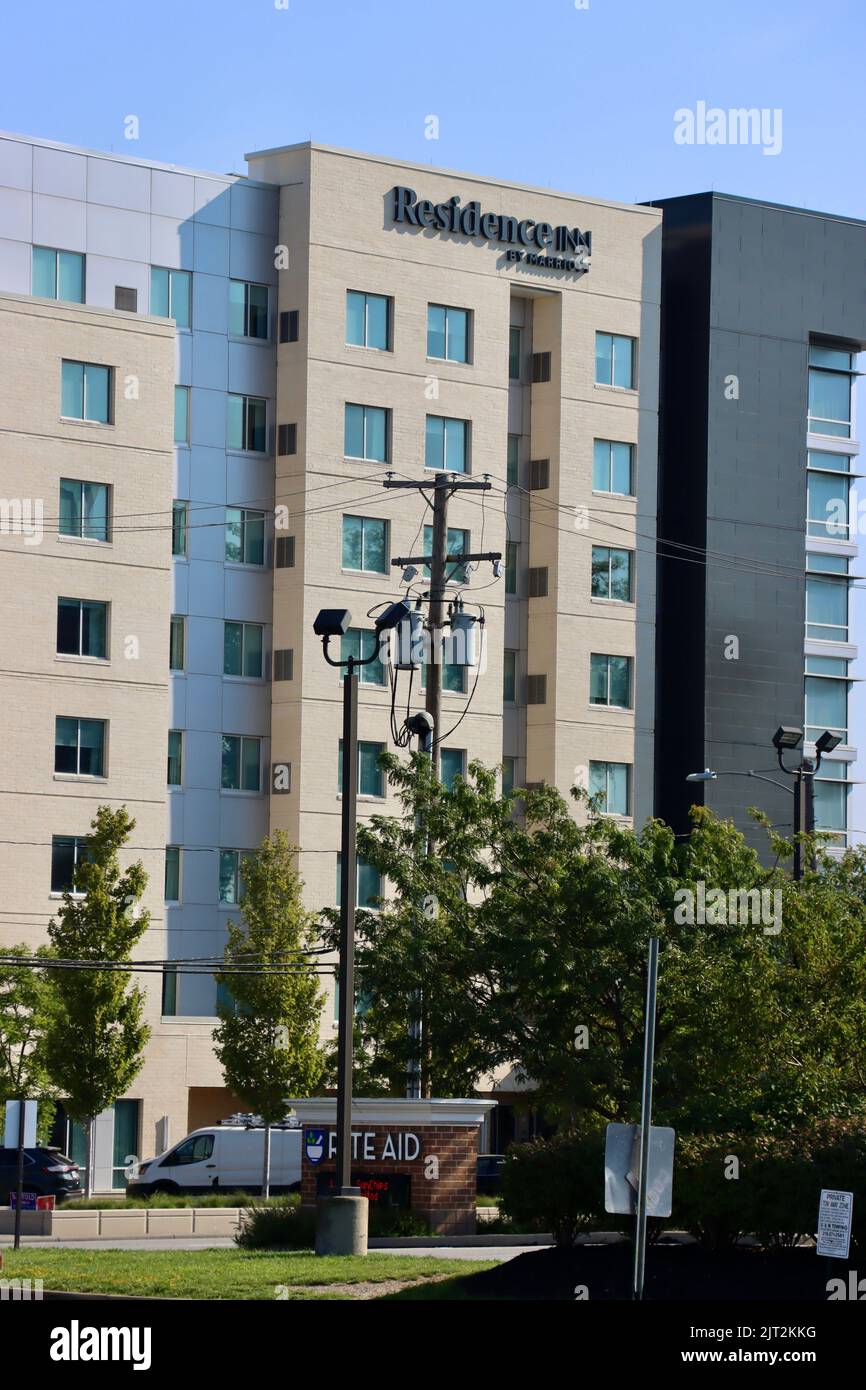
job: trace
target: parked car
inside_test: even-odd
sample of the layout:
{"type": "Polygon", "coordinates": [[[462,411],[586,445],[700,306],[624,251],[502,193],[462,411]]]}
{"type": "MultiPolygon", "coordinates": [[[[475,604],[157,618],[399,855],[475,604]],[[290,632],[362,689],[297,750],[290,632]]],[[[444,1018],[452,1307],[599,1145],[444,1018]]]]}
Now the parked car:
{"type": "MultiPolygon", "coordinates": [[[[78,1165],[55,1147],[38,1147],[24,1149],[23,1192],[35,1192],[38,1196],[53,1195],[58,1205],[66,1199],[83,1195],[78,1165]]],[[[17,1188],[18,1148],[0,1148],[0,1206],[11,1206],[10,1196],[17,1188]]]]}
{"type": "MultiPolygon", "coordinates": [[[[127,1195],[149,1195],[155,1192],[190,1194],[240,1190],[260,1194],[264,1151],[264,1130],[261,1126],[217,1125],[195,1130],[178,1144],[154,1158],[138,1163],[136,1175],[127,1182],[127,1195]]],[[[301,1128],[274,1127],[271,1131],[270,1164],[270,1188],[273,1195],[294,1190],[299,1186],[301,1174],[301,1128]]]]}
{"type": "Polygon", "coordinates": [[[480,1154],[477,1159],[477,1193],[485,1195],[499,1195],[501,1188],[501,1173],[505,1155],[495,1154],[480,1154]]]}

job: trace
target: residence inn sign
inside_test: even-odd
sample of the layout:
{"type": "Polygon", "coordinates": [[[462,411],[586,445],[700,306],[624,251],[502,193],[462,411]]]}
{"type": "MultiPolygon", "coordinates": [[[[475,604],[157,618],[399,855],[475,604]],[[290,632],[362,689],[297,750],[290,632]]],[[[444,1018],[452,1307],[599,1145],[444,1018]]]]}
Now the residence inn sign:
{"type": "Polygon", "coordinates": [[[461,207],[460,196],[454,195],[445,202],[435,204],[428,199],[418,199],[414,189],[396,185],[387,196],[390,201],[392,222],[443,232],[457,233],[509,246],[507,259],[552,269],[584,273],[589,270],[591,250],[591,232],[527,218],[519,219],[511,215],[483,212],[479,202],[474,200],[461,207]]]}

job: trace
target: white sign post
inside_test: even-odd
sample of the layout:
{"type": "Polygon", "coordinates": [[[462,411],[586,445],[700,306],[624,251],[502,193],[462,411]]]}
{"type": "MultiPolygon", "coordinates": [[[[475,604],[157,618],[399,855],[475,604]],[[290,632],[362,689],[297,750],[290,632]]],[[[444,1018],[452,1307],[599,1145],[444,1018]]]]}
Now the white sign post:
{"type": "Polygon", "coordinates": [[[839,1190],[822,1189],[820,1195],[818,1222],[817,1255],[848,1260],[849,1255],[853,1208],[853,1193],[839,1190]]]}
{"type": "Polygon", "coordinates": [[[10,1149],[19,1147],[19,1108],[23,1103],[24,1111],[23,1148],[36,1147],[37,1101],[31,1100],[22,1102],[18,1100],[10,1100],[5,1103],[5,1138],[1,1147],[10,1149]]]}

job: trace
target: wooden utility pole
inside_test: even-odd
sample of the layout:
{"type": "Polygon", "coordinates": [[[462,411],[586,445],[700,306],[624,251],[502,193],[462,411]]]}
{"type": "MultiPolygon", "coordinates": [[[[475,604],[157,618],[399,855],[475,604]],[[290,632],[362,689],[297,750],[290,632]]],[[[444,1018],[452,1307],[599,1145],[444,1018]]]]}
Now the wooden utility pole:
{"type": "Polygon", "coordinates": [[[448,574],[449,567],[482,560],[496,562],[502,559],[500,552],[448,554],[447,544],[448,524],[448,503],[451,496],[458,491],[489,491],[493,485],[487,480],[473,481],[448,472],[436,472],[432,479],[415,482],[386,478],[384,488],[411,488],[424,491],[432,489],[433,530],[431,555],[392,559],[392,566],[404,568],[410,564],[429,566],[430,574],[428,620],[431,640],[431,659],[426,672],[426,709],[433,722],[431,755],[434,774],[438,777],[440,761],[442,673],[442,636],[445,620],[448,574]]]}

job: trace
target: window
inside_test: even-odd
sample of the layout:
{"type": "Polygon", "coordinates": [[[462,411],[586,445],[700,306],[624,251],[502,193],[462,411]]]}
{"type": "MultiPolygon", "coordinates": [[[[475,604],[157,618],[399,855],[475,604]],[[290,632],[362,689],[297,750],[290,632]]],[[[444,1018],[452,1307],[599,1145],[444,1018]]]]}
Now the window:
{"type": "Polygon", "coordinates": [[[514,703],[516,698],[517,651],[510,649],[505,649],[504,653],[503,674],[503,700],[507,703],[514,703]]]}
{"type": "Polygon", "coordinates": [[[347,294],[346,341],[350,345],[388,351],[390,347],[391,300],[385,296],[349,290],[347,294]]]}
{"type": "Polygon", "coordinates": [[[51,893],[73,892],[74,874],[80,863],[87,859],[88,837],[52,836],[51,893]]]}
{"type": "Polygon", "coordinates": [[[278,438],[277,453],[282,457],[295,455],[297,451],[297,423],[279,423],[277,432],[278,438]]]}
{"type": "Polygon", "coordinates": [[[188,513],[188,502],[174,500],[172,514],[172,556],[177,557],[185,557],[187,553],[188,513]]]}
{"type": "Polygon", "coordinates": [[[181,850],[179,846],[166,846],[165,855],[164,894],[165,902],[179,902],[181,897],[181,850]]]}
{"type": "MultiPolygon", "coordinates": [[[[381,798],[385,796],[385,784],[384,773],[379,765],[379,758],[386,751],[383,743],[358,741],[358,791],[359,795],[381,798]]],[[[338,793],[342,793],[343,761],[343,741],[340,740],[338,750],[338,765],[337,788],[338,793]]]]}
{"type": "Polygon", "coordinates": [[[111,422],[111,367],[71,360],[63,360],[61,371],[61,415],[65,418],[106,424],[111,422]]]}
{"type": "Polygon", "coordinates": [[[32,248],[32,292],[34,296],[74,303],[84,303],[84,275],[85,257],[78,253],[37,246],[32,248]]]}
{"type": "Polygon", "coordinates": [[[550,487],[550,463],[549,459],[530,460],[529,471],[529,490],[544,490],[550,487]]]}
{"type": "Polygon", "coordinates": [[[539,705],[546,704],[546,674],[532,674],[527,676],[527,698],[526,703],[529,705],[539,705]]]}
{"type": "Polygon", "coordinates": [[[262,398],[241,395],[229,394],[227,398],[227,449],[233,450],[262,453],[266,452],[266,418],[267,414],[266,401],[262,398]]]}
{"type": "Polygon", "coordinates": [[[106,542],[110,541],[110,487],[104,484],[61,478],[59,504],[59,534],[106,542]]]}
{"type": "Polygon", "coordinates": [[[229,334],[233,336],[263,340],[267,340],[269,335],[268,320],[268,287],[261,284],[232,280],[229,283],[229,334]]]}
{"type": "Polygon", "coordinates": [[[618,495],[633,496],[633,446],[627,443],[596,439],[594,443],[593,462],[593,490],[618,495]]]}
{"type": "Polygon", "coordinates": [[[518,543],[510,540],[506,542],[505,591],[505,595],[517,595],[517,577],[518,543]]]}
{"type": "Polygon", "coordinates": [[[186,620],[184,616],[175,614],[170,617],[170,640],[169,663],[171,671],[183,671],[185,667],[185,624],[186,620]]]}
{"type": "Polygon", "coordinates": [[[230,676],[261,679],[263,671],[263,626],[259,624],[230,621],[225,621],[224,626],[224,674],[230,676]]]}
{"type": "Polygon", "coordinates": [[[466,755],[466,749],[442,748],[440,752],[440,778],[443,785],[448,791],[452,791],[457,778],[465,779],[466,755]]]}
{"type": "Polygon", "coordinates": [[[446,471],[467,472],[469,423],[465,420],[427,415],[426,426],[425,467],[446,471]]]}
{"type": "Polygon", "coordinates": [[[520,436],[509,434],[507,438],[507,485],[512,486],[519,486],[519,468],[520,436]]]}
{"type": "Polygon", "coordinates": [[[344,413],[344,457],[386,463],[389,459],[389,412],[386,408],[346,403],[344,413]]]}
{"type": "Polygon", "coordinates": [[[183,759],[183,732],[179,730],[171,730],[168,734],[167,779],[167,786],[182,786],[183,759]]]}
{"type": "MultiPolygon", "coordinates": [[[[466,673],[467,669],[465,666],[443,661],[441,665],[441,688],[445,693],[466,694],[466,673]]],[[[420,686],[422,691],[426,690],[427,678],[427,664],[421,667],[420,680],[420,686]]]]}
{"type": "MultiPolygon", "coordinates": [[[[447,531],[446,546],[447,555],[458,555],[468,553],[470,548],[470,533],[464,529],[448,527],[447,531]]],[[[468,566],[459,564],[447,564],[446,569],[446,582],[466,583],[468,578],[468,566]]],[[[424,550],[426,554],[432,553],[433,537],[433,527],[425,524],[424,531],[424,550]]],[[[424,576],[430,578],[430,566],[424,565],[424,576]]]]}
{"type": "Polygon", "coordinates": [[[243,872],[243,865],[252,855],[252,851],[232,849],[221,849],[219,853],[219,902],[224,905],[236,906],[243,901],[246,888],[243,872]]]}
{"type": "Polygon", "coordinates": [[[150,311],[152,315],[174,319],[178,328],[188,329],[191,325],[191,272],[155,267],[151,268],[151,294],[150,311]]]}
{"type": "MultiPolygon", "coordinates": [[[[350,629],[341,637],[341,661],[346,662],[350,656],[360,659],[369,657],[373,651],[377,649],[377,638],[375,632],[370,629],[350,629]]],[[[359,683],[363,685],[384,686],[386,682],[384,666],[378,656],[376,660],[357,668],[359,683]]]]}
{"type": "Polygon", "coordinates": [[[173,440],[174,444],[187,445],[190,441],[190,388],[186,386],[174,386],[174,431],[173,440]]]}
{"type": "Polygon", "coordinates": [[[258,793],[261,789],[261,741],[259,737],[236,736],[223,734],[222,739],[222,756],[221,785],[222,789],[258,793]]]}
{"type": "Polygon", "coordinates": [[[807,475],[807,535],[844,541],[849,539],[849,480],[846,474],[834,474],[828,471],[814,471],[810,470],[807,475]]]}
{"type": "Polygon", "coordinates": [[[619,763],[589,761],[589,793],[592,798],[600,796],[599,808],[602,813],[625,816],[629,814],[631,769],[629,764],[619,763]]]}
{"type": "Polygon", "coordinates": [[[627,602],[633,602],[633,551],[593,545],[592,552],[591,593],[594,598],[627,602]]]}
{"type": "Polygon", "coordinates": [[[628,389],[632,389],[634,385],[634,376],[635,340],[629,337],[600,332],[596,332],[596,383],[628,389]]]}
{"type": "Polygon", "coordinates": [[[55,760],[54,769],[56,773],[102,778],[105,774],[105,741],[106,723],[100,720],[86,719],[57,716],[55,727],[55,760]]]}
{"type": "Polygon", "coordinates": [[[178,974],[176,966],[168,965],[163,967],[162,984],[161,1017],[173,1017],[177,1015],[178,1007],[178,974]]]}
{"type": "Polygon", "coordinates": [[[510,326],[509,331],[509,349],[508,372],[510,380],[519,380],[521,376],[522,346],[522,333],[520,327],[510,326]]]}
{"type": "Polygon", "coordinates": [[[592,653],[590,671],[590,703],[625,709],[631,708],[631,684],[632,658],[592,653]]]}
{"type": "Polygon", "coordinates": [[[275,547],[275,568],[281,568],[295,567],[295,536],[277,537],[275,547]]]}
{"type": "Polygon", "coordinates": [[[279,318],[279,340],[281,344],[298,341],[299,335],[299,311],[294,309],[289,311],[280,311],[279,318]]]}
{"type": "Polygon", "coordinates": [[[854,356],[848,350],[811,345],[809,349],[808,424],[810,432],[832,436],[851,437],[852,380],[854,371],[854,356]]]}
{"type": "Polygon", "coordinates": [[[107,659],[108,603],[61,597],[58,601],[57,632],[57,654],[107,659]]]}
{"type": "Polygon", "coordinates": [[[264,562],[264,513],[243,508],[227,507],[226,512],[226,531],[225,558],[227,563],[231,563],[262,566],[264,562]]]}
{"type": "MultiPolygon", "coordinates": [[[[293,680],[294,654],[294,648],[276,648],[273,653],[273,679],[276,682],[293,680]]],[[[289,787],[281,788],[288,791],[289,787]]]]}
{"type": "Polygon", "coordinates": [[[437,304],[428,304],[427,344],[427,357],[463,363],[469,363],[469,314],[468,310],[437,304]]]}
{"type": "MultiPolygon", "coordinates": [[[[806,637],[811,639],[844,642],[848,642],[848,578],[825,575],[817,576],[809,574],[806,579],[806,637]]],[[[826,557],[820,557],[823,564],[826,557]]]]}
{"type": "Polygon", "coordinates": [[[508,796],[512,794],[515,784],[515,771],[516,759],[513,757],[504,757],[502,763],[502,790],[503,796],[508,796]]]}
{"type": "Polygon", "coordinates": [[[832,472],[845,473],[850,472],[851,459],[849,454],[818,450],[809,450],[807,454],[807,465],[810,470],[824,470],[832,472]]]}
{"type": "MultiPolygon", "coordinates": [[[[359,856],[357,860],[356,895],[357,908],[376,910],[382,894],[382,886],[381,875],[369,862],[359,856]]],[[[341,853],[336,854],[336,904],[339,909],[341,903],[341,853]]]]}
{"type": "Polygon", "coordinates": [[[807,740],[814,740],[826,729],[841,736],[843,743],[848,743],[848,660],[841,658],[806,657],[805,703],[805,736],[807,740]]]}
{"type": "Polygon", "coordinates": [[[549,572],[547,565],[538,567],[530,567],[528,571],[528,594],[529,598],[546,597],[548,593],[549,572]]]}
{"type": "Polygon", "coordinates": [[[849,784],[847,780],[847,763],[823,760],[814,782],[815,829],[838,832],[827,844],[844,847],[847,833],[849,784]]]}
{"type": "Polygon", "coordinates": [[[549,351],[532,353],[532,380],[533,384],[540,383],[545,383],[551,381],[551,354],[549,351]]]}
{"type": "Polygon", "coordinates": [[[342,568],[355,571],[382,574],[388,573],[388,522],[382,519],[344,515],[342,538],[342,568]]]}

